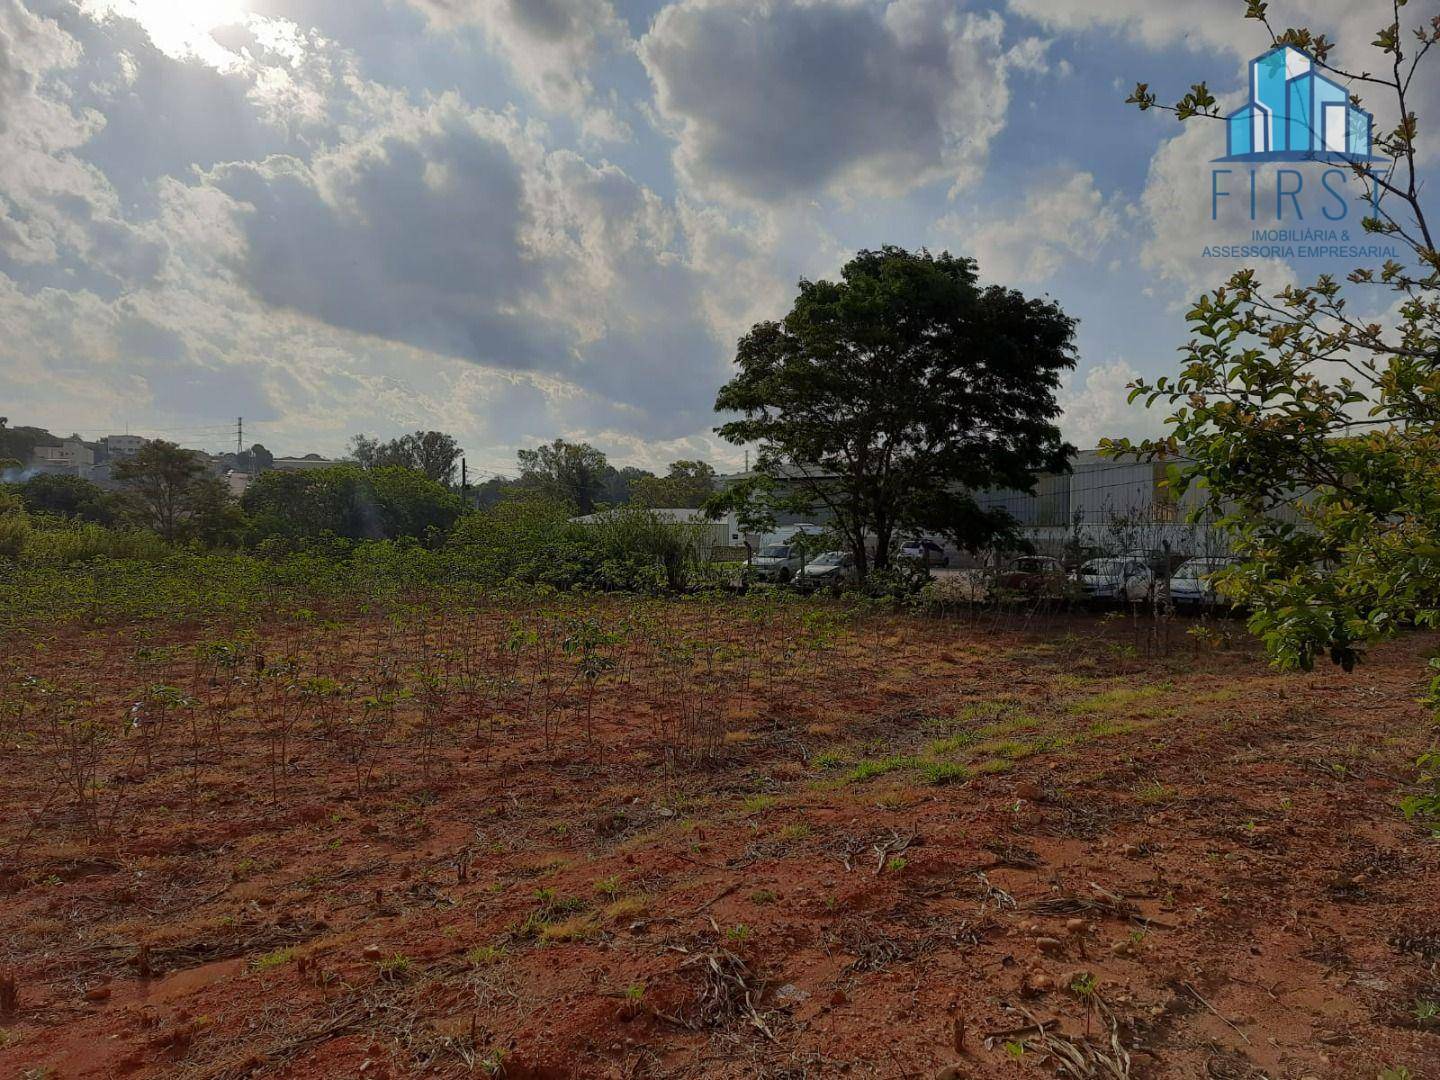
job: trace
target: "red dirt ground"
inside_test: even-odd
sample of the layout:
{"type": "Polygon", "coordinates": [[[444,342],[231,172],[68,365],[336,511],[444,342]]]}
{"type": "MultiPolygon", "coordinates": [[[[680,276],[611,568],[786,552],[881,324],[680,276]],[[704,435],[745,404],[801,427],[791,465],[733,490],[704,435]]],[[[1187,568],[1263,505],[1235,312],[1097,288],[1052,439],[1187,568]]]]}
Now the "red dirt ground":
{"type": "MultiPolygon", "coordinates": [[[[1140,657],[1125,622],[1078,616],[1027,628],[875,616],[842,627],[826,647],[791,655],[794,629],[649,609],[653,643],[602,675],[590,705],[595,739],[584,739],[585,684],[572,678],[556,691],[550,746],[519,682],[483,699],[446,676],[427,735],[416,694],[381,746],[324,738],[320,712],[299,706],[271,799],[272,747],[248,669],[220,677],[189,659],[199,630],[75,631],[22,643],[8,661],[14,678],[43,677],[55,691],[13,690],[4,741],[16,748],[0,781],[0,977],[14,974],[19,1007],[0,1021],[0,1077],[397,1077],[1017,1077],[1050,1075],[1072,1054],[1071,1076],[1337,1078],[1440,1077],[1440,1022],[1416,1015],[1440,996],[1440,845],[1395,809],[1431,732],[1419,694],[1425,659],[1440,642],[1419,634],[1378,650],[1356,673],[1275,674],[1249,642],[1197,645],[1177,631],[1170,656],[1140,657]],[[66,755],[52,738],[60,717],[108,723],[91,826],[64,785],[66,755]],[[114,735],[137,693],[166,682],[199,701],[143,757],[137,733],[114,735]],[[765,642],[741,686],[734,653],[718,653],[724,680],[663,666],[665,643],[707,635],[765,642]],[[704,744],[707,718],[725,737],[706,761],[678,751],[704,744]],[[373,781],[361,790],[353,760],[378,747],[373,781]]],[[[469,643],[503,638],[501,617],[438,617],[418,647],[392,621],[351,616],[258,629],[251,652],[291,656],[343,687],[334,717],[355,717],[389,661],[402,678],[434,648],[451,674],[469,643]]],[[[503,666],[501,649],[473,653],[503,666]]]]}

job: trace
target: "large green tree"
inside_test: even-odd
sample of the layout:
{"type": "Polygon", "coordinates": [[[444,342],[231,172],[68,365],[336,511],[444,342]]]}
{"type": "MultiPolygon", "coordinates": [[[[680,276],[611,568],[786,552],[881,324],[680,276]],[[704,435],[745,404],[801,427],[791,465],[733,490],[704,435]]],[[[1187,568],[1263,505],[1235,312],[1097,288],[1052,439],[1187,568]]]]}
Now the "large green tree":
{"type": "MultiPolygon", "coordinates": [[[[1349,669],[1369,644],[1406,627],[1440,625],[1440,261],[1426,216],[1413,82],[1420,64],[1440,39],[1440,15],[1408,12],[1402,0],[1383,3],[1374,42],[1376,62],[1356,71],[1335,63],[1333,43],[1303,27],[1276,31],[1263,1],[1250,0],[1247,11],[1262,39],[1299,48],[1357,93],[1378,96],[1375,152],[1388,160],[1350,159],[1347,164],[1366,189],[1364,231],[1390,240],[1403,257],[1350,271],[1347,286],[1327,273],[1307,286],[1268,290],[1249,268],[1198,300],[1188,314],[1193,333],[1177,375],[1135,385],[1132,397],[1170,407],[1168,437],[1136,446],[1120,439],[1110,445],[1118,452],[1179,459],[1171,478],[1176,489],[1198,487],[1203,493],[1203,510],[1229,530],[1240,562],[1221,584],[1231,597],[1251,608],[1250,622],[1280,666],[1306,668],[1324,656],[1349,669]]],[[[1129,99],[1143,110],[1167,109],[1186,121],[1219,117],[1213,95],[1200,83],[1173,105],[1163,105],[1147,84],[1139,84],[1129,99]]],[[[1439,779],[1426,811],[1440,816],[1439,779]]],[[[1426,768],[1440,777],[1440,755],[1432,755],[1426,768]]]]}
{"type": "Polygon", "coordinates": [[[981,548],[1007,536],[1015,523],[1003,511],[981,509],[971,493],[997,487],[1032,490],[1037,472],[1066,469],[1071,450],[1060,437],[1056,396],[1062,372],[1075,365],[1074,322],[1056,305],[1000,286],[981,286],[973,259],[888,248],[861,252],[843,268],[839,281],[801,281],[794,307],[782,321],[758,323],[739,343],[737,374],[718,394],[716,409],[739,416],[716,429],[729,442],[758,448],[755,476],[730,489],[722,503],[734,506],[761,499],[793,510],[828,509],[863,573],[871,566],[887,566],[892,543],[907,531],[943,532],[965,547],[981,548]]]}
{"type": "Polygon", "coordinates": [[[202,454],[162,440],[152,440],[133,455],[114,464],[111,474],[124,488],[126,512],[135,520],[159,533],[167,542],[190,538],[211,539],[229,527],[233,503],[220,481],[210,473],[202,454]]]}
{"type": "Polygon", "coordinates": [[[583,515],[593,513],[605,492],[609,475],[614,472],[602,451],[586,443],[573,443],[558,438],[551,443],[532,449],[521,449],[517,453],[522,483],[550,497],[569,503],[583,515]]]}
{"type": "Polygon", "coordinates": [[[274,462],[274,456],[264,445],[256,443],[247,451],[243,451],[237,456],[236,467],[240,472],[253,476],[258,475],[273,468],[274,462]]]}
{"type": "Polygon", "coordinates": [[[414,432],[384,443],[363,434],[353,436],[350,446],[351,458],[363,468],[401,467],[420,472],[432,481],[453,486],[463,452],[455,438],[445,433],[431,430],[414,432]]]}
{"type": "Polygon", "coordinates": [[[652,472],[636,466],[624,466],[618,469],[607,465],[602,484],[599,500],[611,506],[617,506],[630,503],[647,482],[657,479],[652,472]]]}
{"type": "Polygon", "coordinates": [[[647,473],[633,481],[629,486],[630,500],[641,506],[649,508],[699,508],[712,496],[716,487],[716,474],[714,468],[704,461],[694,460],[680,460],[670,464],[666,476],[658,477],[647,473]]]}

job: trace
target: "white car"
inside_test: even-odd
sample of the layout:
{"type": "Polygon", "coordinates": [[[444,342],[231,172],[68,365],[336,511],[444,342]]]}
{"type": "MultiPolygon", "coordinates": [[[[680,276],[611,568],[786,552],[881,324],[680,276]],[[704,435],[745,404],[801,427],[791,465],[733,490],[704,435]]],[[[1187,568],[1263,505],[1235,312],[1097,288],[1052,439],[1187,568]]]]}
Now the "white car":
{"type": "Polygon", "coordinates": [[[788,545],[774,544],[763,546],[748,566],[748,576],[756,581],[783,583],[788,582],[805,564],[805,559],[799,549],[788,545]]]}
{"type": "Polygon", "coordinates": [[[836,587],[859,580],[853,556],[844,551],[833,551],[818,555],[802,569],[796,579],[796,584],[802,588],[836,587]]]}
{"type": "Polygon", "coordinates": [[[927,568],[932,566],[949,567],[949,558],[941,546],[928,539],[907,541],[899,550],[899,558],[922,563],[927,568]]]}
{"type": "Polygon", "coordinates": [[[1170,595],[1176,607],[1209,607],[1223,604],[1224,600],[1217,593],[1212,580],[1217,573],[1234,564],[1235,560],[1229,557],[1199,557],[1188,560],[1177,569],[1170,579],[1170,595]]]}
{"type": "Polygon", "coordinates": [[[1076,579],[1084,599],[1106,602],[1139,603],[1155,599],[1159,582],[1154,572],[1145,561],[1134,558],[1101,558],[1088,561],[1078,569],[1076,579]]]}

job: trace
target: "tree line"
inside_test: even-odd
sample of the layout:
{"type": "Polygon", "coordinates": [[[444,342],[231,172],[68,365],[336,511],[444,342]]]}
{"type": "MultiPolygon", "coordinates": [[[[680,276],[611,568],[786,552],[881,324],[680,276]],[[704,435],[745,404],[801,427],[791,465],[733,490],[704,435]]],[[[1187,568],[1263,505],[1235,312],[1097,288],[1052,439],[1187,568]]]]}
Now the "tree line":
{"type": "MultiPolygon", "coordinates": [[[[77,478],[36,478],[21,485],[20,496],[32,510],[96,518],[113,513],[153,529],[165,538],[216,543],[333,536],[350,539],[422,538],[447,531],[471,507],[483,511],[520,498],[542,498],[581,516],[609,507],[705,508],[714,516],[734,512],[749,532],[767,532],[785,514],[828,520],[851,552],[861,576],[889,565],[892,546],[917,533],[940,534],[971,550],[1017,543],[1015,522],[1002,510],[980,507],[974,493],[998,487],[1032,491],[1038,473],[1065,470],[1072,450],[1060,437],[1056,394],[1062,373],[1075,365],[1074,322],[1053,302],[982,282],[974,259],[890,247],[857,253],[835,281],[802,281],[791,311],[783,320],[759,323],[738,342],[735,375],[717,395],[718,435],[755,453],[756,468],[722,490],[708,462],[676,460],[663,476],[633,467],[616,467],[593,445],[561,439],[517,452],[518,475],[456,490],[463,452],[453,435],[421,430],[389,441],[357,434],[344,465],[259,473],[235,505],[198,454],[158,441],[113,468],[124,491],[113,497],[77,478]]],[[[246,460],[260,465],[261,446],[246,460]]]]}
{"type": "MultiPolygon", "coordinates": [[[[558,439],[537,448],[518,451],[518,478],[494,478],[466,490],[458,484],[463,449],[452,435],[437,431],[421,431],[384,442],[362,434],[351,439],[349,460],[327,467],[260,472],[237,500],[201,453],[163,440],[152,440],[132,456],[114,461],[111,473],[119,488],[113,491],[73,474],[38,473],[8,487],[25,511],[107,526],[132,526],[150,529],[168,542],[194,542],[209,546],[237,546],[275,540],[300,541],[328,536],[349,540],[423,538],[445,533],[471,508],[484,510],[511,499],[539,499],[575,515],[615,506],[698,508],[715,490],[716,472],[708,463],[691,460],[674,462],[664,476],[633,467],[614,468],[597,447],[558,439]]],[[[257,444],[246,458],[274,463],[267,450],[257,444]]],[[[12,475],[22,468],[19,458],[3,460],[12,475]]],[[[27,442],[47,435],[42,429],[25,429],[27,442]]]]}

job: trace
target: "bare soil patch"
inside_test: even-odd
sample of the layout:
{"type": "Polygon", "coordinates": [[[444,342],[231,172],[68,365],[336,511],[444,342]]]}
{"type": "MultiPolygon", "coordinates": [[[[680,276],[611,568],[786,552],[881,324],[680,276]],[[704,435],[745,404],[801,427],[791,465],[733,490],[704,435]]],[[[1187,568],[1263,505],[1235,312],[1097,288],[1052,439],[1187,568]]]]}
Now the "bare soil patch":
{"type": "Polygon", "coordinates": [[[0,1022],[0,1076],[100,1076],[913,1077],[957,1076],[1370,1077],[1403,1065],[1414,1078],[1440,1075],[1440,938],[1440,846],[1396,811],[1429,732],[1420,679],[1436,638],[1416,635],[1376,651],[1358,671],[1280,676],[1236,630],[1234,645],[1195,644],[1176,626],[1169,655],[1145,655],[1152,640],[1121,620],[1079,615],[1028,625],[834,614],[830,608],[599,602],[535,609],[328,611],[258,626],[35,630],[7,650],[0,808],[0,984],[13,979],[17,1000],[0,1022]]]}

